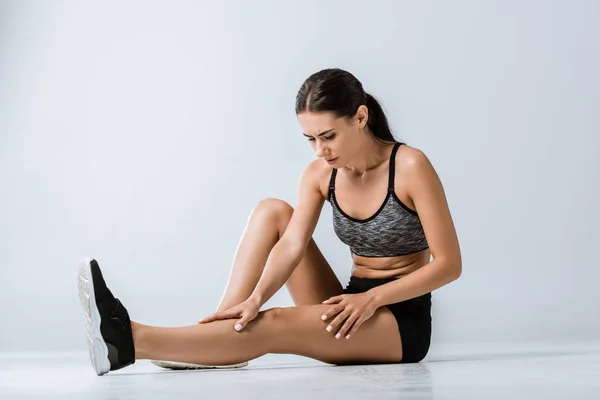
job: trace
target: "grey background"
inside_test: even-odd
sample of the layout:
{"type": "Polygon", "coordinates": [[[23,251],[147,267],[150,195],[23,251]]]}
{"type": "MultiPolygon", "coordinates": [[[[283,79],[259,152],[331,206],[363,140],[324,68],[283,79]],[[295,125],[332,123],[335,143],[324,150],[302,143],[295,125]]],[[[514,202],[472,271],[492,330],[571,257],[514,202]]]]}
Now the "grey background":
{"type": "MultiPolygon", "coordinates": [[[[338,67],[352,71],[383,104],[397,137],[426,152],[444,184],[462,248],[463,277],[434,293],[434,347],[462,343],[583,341],[599,337],[597,283],[600,277],[596,255],[599,233],[600,34],[600,3],[593,1],[303,1],[137,2],[1,1],[0,10],[0,351],[53,351],[85,349],[85,333],[76,290],[76,267],[83,256],[97,257],[113,290],[123,301],[136,321],[161,325],[191,324],[214,310],[221,296],[234,252],[250,211],[261,198],[276,197],[295,203],[298,176],[314,156],[294,116],[294,95],[304,79],[321,68],[338,67]]],[[[314,237],[344,284],[350,275],[350,260],[346,247],[335,238],[327,204],[314,237]]],[[[284,289],[267,306],[293,304],[284,289]]]]}

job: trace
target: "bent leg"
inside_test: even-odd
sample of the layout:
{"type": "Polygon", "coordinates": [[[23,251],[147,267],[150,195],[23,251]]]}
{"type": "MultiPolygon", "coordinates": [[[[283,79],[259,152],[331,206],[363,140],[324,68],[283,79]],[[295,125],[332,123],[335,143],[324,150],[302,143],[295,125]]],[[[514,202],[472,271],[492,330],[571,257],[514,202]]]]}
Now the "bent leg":
{"type": "Polygon", "coordinates": [[[236,320],[215,321],[210,323],[176,328],[151,327],[134,323],[132,325],[136,355],[136,359],[164,359],[195,364],[226,365],[248,361],[268,353],[293,354],[309,357],[327,363],[342,364],[386,363],[399,362],[402,357],[402,346],[397,324],[393,314],[383,306],[368,320],[364,322],[353,337],[336,339],[335,332],[326,332],[328,321],[322,321],[320,317],[330,306],[324,304],[284,308],[275,308],[261,312],[242,332],[236,332],[233,327],[236,320]]]}
{"type": "MultiPolygon", "coordinates": [[[[246,300],[254,290],[261,276],[271,250],[286,230],[294,210],[290,205],[282,200],[269,198],[263,200],[253,209],[236,250],[226,287],[219,305],[216,311],[223,311],[246,300]]],[[[285,284],[295,305],[319,304],[324,300],[342,293],[342,286],[312,237],[307,246],[304,256],[285,284]]]]}

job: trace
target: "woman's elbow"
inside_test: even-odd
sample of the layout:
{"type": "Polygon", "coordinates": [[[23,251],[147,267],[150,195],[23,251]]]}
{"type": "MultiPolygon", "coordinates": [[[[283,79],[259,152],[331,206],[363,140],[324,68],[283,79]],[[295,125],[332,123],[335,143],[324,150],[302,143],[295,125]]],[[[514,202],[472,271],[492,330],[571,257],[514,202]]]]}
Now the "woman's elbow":
{"type": "Polygon", "coordinates": [[[452,281],[456,280],[461,276],[462,272],[462,263],[460,260],[453,262],[450,265],[450,273],[451,279],[452,281]]]}

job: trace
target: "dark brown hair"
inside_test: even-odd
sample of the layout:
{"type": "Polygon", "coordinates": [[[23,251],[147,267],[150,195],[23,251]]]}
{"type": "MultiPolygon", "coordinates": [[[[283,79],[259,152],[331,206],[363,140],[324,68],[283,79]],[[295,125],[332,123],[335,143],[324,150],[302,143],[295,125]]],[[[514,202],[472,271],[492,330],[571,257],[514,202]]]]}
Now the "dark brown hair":
{"type": "Polygon", "coordinates": [[[355,115],[359,106],[366,105],[369,111],[367,124],[374,137],[382,143],[397,142],[390,129],[386,115],[377,100],[371,95],[365,92],[361,83],[353,74],[340,69],[334,68],[318,71],[307,78],[299,90],[296,99],[296,114],[307,112],[332,112],[338,117],[351,117],[355,115]]]}

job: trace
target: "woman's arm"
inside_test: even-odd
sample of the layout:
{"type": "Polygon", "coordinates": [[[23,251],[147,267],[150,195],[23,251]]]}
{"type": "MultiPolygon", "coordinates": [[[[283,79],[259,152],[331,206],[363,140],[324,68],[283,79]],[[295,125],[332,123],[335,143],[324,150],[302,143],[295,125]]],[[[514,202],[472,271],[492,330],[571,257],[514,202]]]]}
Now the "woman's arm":
{"type": "Polygon", "coordinates": [[[324,201],[319,185],[319,179],[323,172],[322,160],[314,160],[304,171],[298,184],[298,201],[290,221],[283,235],[271,251],[261,277],[249,299],[256,302],[261,306],[265,303],[283,286],[302,259],[308,244],[316,227],[324,201]]]}
{"type": "Polygon", "coordinates": [[[462,274],[462,260],[457,236],[442,184],[436,172],[427,157],[418,149],[410,148],[410,152],[404,152],[409,155],[402,158],[402,165],[397,165],[396,170],[397,175],[400,169],[408,188],[409,195],[414,203],[420,219],[434,260],[419,269],[395,281],[374,288],[369,291],[374,297],[375,303],[380,306],[399,302],[423,295],[441,287],[455,280],[462,274]]]}

